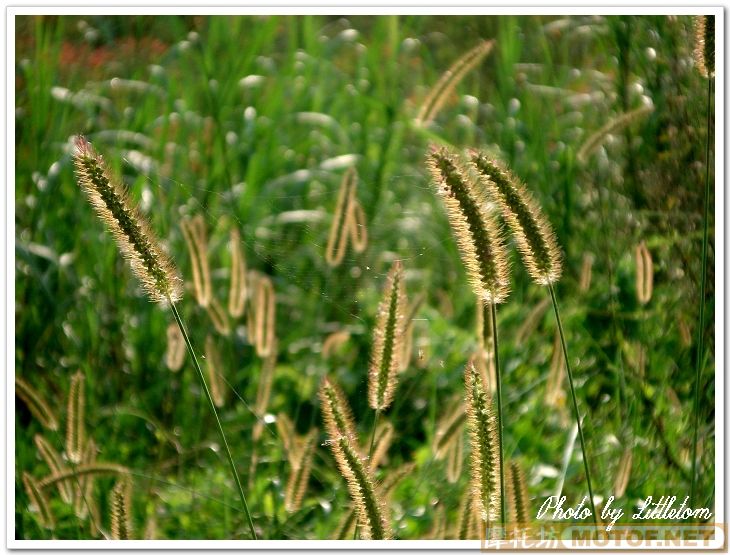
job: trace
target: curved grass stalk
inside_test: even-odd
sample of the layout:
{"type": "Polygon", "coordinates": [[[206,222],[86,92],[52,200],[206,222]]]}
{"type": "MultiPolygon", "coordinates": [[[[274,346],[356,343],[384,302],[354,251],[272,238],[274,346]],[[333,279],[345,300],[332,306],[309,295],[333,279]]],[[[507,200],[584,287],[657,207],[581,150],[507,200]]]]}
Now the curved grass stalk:
{"type": "Polygon", "coordinates": [[[573,377],[560,314],[552,283],[548,283],[548,287],[552,301],[560,338],[570,390],[575,417],[581,444],[581,448],[584,467],[592,512],[595,525],[598,527],[599,523],[595,505],[592,487],[591,476],[589,468],[587,452],[575,391],[573,377]]]}
{"type": "Polygon", "coordinates": [[[205,377],[194,351],[185,327],[175,304],[172,299],[168,299],[173,314],[182,334],[189,353],[192,359],[213,415],[224,446],[226,455],[233,475],[248,524],[252,539],[256,540],[257,536],[255,530],[241,482],[220,420],[212,394],[206,382],[205,377]]]}

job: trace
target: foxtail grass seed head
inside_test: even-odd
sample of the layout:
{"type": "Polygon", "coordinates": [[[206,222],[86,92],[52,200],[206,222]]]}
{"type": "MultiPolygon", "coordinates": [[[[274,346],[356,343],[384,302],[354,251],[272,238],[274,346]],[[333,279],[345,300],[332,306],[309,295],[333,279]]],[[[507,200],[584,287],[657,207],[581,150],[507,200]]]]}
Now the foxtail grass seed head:
{"type": "Polygon", "coordinates": [[[592,269],[595,258],[592,253],[584,253],[582,261],[580,276],[579,287],[582,292],[587,292],[590,288],[592,277],[592,269]]]}
{"type": "Polygon", "coordinates": [[[342,178],[328,238],[325,255],[326,262],[332,267],[340,266],[346,252],[348,240],[352,234],[359,234],[359,230],[351,230],[352,220],[355,216],[353,207],[356,202],[356,189],[358,177],[355,167],[349,167],[342,178]]]}
{"type": "Polygon", "coordinates": [[[333,356],[339,349],[343,345],[350,339],[350,332],[346,330],[338,330],[327,336],[323,342],[321,351],[323,359],[327,360],[333,356]]]}
{"type": "Polygon", "coordinates": [[[526,477],[521,464],[516,460],[511,460],[508,465],[506,476],[506,485],[508,492],[508,498],[511,509],[513,522],[517,524],[520,529],[524,529],[530,523],[532,516],[526,477]]]}
{"type": "Polygon", "coordinates": [[[400,261],[396,260],[389,271],[378,311],[373,337],[373,349],[370,364],[368,386],[368,395],[370,407],[376,410],[384,410],[388,408],[393,400],[401,358],[401,347],[403,338],[405,298],[403,268],[400,261]]]}
{"type": "Polygon", "coordinates": [[[206,366],[208,373],[210,392],[214,402],[215,406],[219,408],[225,405],[224,389],[221,376],[222,368],[219,351],[212,336],[207,334],[205,342],[205,350],[206,366]]]}
{"type": "Polygon", "coordinates": [[[638,302],[643,305],[647,304],[651,299],[653,291],[653,280],[654,274],[652,257],[643,240],[635,249],[636,273],[636,292],[638,302]]]}
{"type": "Polygon", "coordinates": [[[232,318],[238,318],[244,315],[245,311],[248,292],[247,283],[247,269],[245,255],[242,248],[239,231],[233,227],[230,232],[229,246],[231,253],[231,273],[228,303],[228,311],[232,318]]]}
{"type": "Polygon", "coordinates": [[[370,471],[358,451],[347,436],[341,435],[337,437],[330,437],[330,442],[337,465],[344,478],[360,524],[360,534],[362,539],[382,540],[391,538],[391,532],[385,508],[380,498],[370,471]]]}
{"type": "Polygon", "coordinates": [[[275,345],[267,357],[262,361],[254,409],[257,419],[253,429],[253,440],[257,442],[264,430],[264,416],[269,403],[271,391],[278,355],[278,351],[275,345]]]}
{"type": "Polygon", "coordinates": [[[39,524],[43,527],[51,530],[55,528],[55,520],[46,496],[39,484],[29,473],[23,471],[22,480],[26,493],[29,497],[31,509],[37,513],[39,524]]]}
{"type": "Polygon", "coordinates": [[[117,178],[113,176],[102,157],[85,138],[79,136],[75,138],[73,158],[78,182],[98,215],[111,231],[123,256],[127,259],[145,291],[153,301],[159,302],[180,300],[182,293],[182,283],[173,264],[160,246],[150,227],[132,203],[125,188],[117,178]]]}
{"type": "Polygon", "coordinates": [[[429,535],[430,539],[437,540],[441,540],[446,539],[446,515],[444,503],[439,502],[434,511],[434,517],[432,527],[429,535]]]}
{"type": "MultiPolygon", "coordinates": [[[[74,508],[77,516],[82,519],[86,518],[90,507],[94,504],[93,491],[95,479],[93,474],[89,474],[79,477],[74,503],[74,508]]],[[[98,451],[95,443],[92,439],[88,439],[82,459],[83,466],[90,466],[96,463],[98,451]]],[[[66,482],[58,482],[61,484],[66,482]]]]}
{"type": "Polygon", "coordinates": [[[191,260],[191,265],[193,277],[194,292],[198,305],[204,308],[207,307],[212,297],[212,287],[208,254],[207,234],[203,217],[199,214],[192,218],[186,218],[181,221],[181,228],[191,260]]]}
{"type": "Polygon", "coordinates": [[[610,120],[594,133],[586,140],[578,151],[576,157],[580,163],[585,163],[588,159],[605,141],[610,136],[627,127],[644,116],[650,114],[654,109],[654,105],[647,104],[640,107],[620,115],[610,120]]]}
{"type": "MultiPolygon", "coordinates": [[[[51,474],[55,474],[61,472],[67,468],[61,456],[51,444],[40,434],[34,435],[34,442],[41,457],[49,468],[51,474]]],[[[65,483],[59,483],[58,488],[61,499],[66,503],[71,503],[73,499],[73,492],[69,484],[65,483]]]]}
{"type": "Polygon", "coordinates": [[[481,302],[489,302],[500,303],[507,297],[509,286],[508,265],[505,248],[495,218],[486,208],[487,204],[482,193],[457,158],[456,154],[445,147],[439,148],[432,148],[427,160],[427,166],[432,176],[438,194],[442,199],[467,272],[470,284],[481,302]]]}
{"type": "Polygon", "coordinates": [[[715,16],[710,16],[702,15],[694,17],[695,44],[694,53],[695,65],[702,76],[706,78],[714,78],[715,74],[715,67],[714,63],[715,53],[715,16]]]}
{"type": "Polygon", "coordinates": [[[69,392],[67,411],[66,434],[66,455],[70,461],[77,464],[82,461],[83,449],[85,442],[85,417],[84,413],[85,405],[85,379],[83,373],[77,372],[72,376],[69,392]]]}
{"type": "Polygon", "coordinates": [[[231,330],[228,314],[215,297],[211,297],[206,310],[217,332],[222,335],[227,336],[231,330]]]}
{"type": "Polygon", "coordinates": [[[472,363],[468,364],[465,371],[467,425],[471,446],[471,486],[481,521],[489,526],[500,521],[501,505],[499,448],[496,420],[491,399],[485,390],[481,376],[472,363]]]}
{"type": "Polygon", "coordinates": [[[462,472],[464,456],[464,433],[459,433],[454,441],[448,449],[447,458],[446,474],[448,483],[454,484],[458,482],[461,476],[462,472]]]}
{"type": "Polygon", "coordinates": [[[450,446],[455,442],[460,435],[463,435],[464,424],[466,420],[466,414],[463,399],[459,399],[451,403],[451,407],[439,421],[437,425],[432,452],[436,460],[442,459],[448,454],[450,446]]]}
{"type": "Polygon", "coordinates": [[[32,414],[41,424],[45,428],[54,431],[58,430],[59,422],[55,414],[49,405],[42,397],[39,392],[23,379],[15,376],[15,395],[22,400],[32,414]]]}
{"type": "Polygon", "coordinates": [[[421,107],[416,118],[416,123],[421,126],[427,126],[437,115],[452,95],[456,87],[470,71],[474,69],[489,54],[495,41],[491,41],[482,41],[455,61],[440,78],[434,87],[430,90],[421,107]]]}
{"type": "Polygon", "coordinates": [[[388,450],[392,442],[394,435],[394,427],[390,422],[386,421],[379,425],[377,428],[374,441],[373,452],[369,462],[370,471],[374,473],[378,467],[385,462],[388,450]]]}
{"type": "Polygon", "coordinates": [[[290,464],[292,461],[294,448],[295,430],[294,424],[288,416],[284,413],[278,413],[276,421],[276,427],[278,435],[282,443],[282,445],[287,454],[290,464]]]}
{"type": "Polygon", "coordinates": [[[566,393],[563,387],[563,378],[565,374],[564,367],[564,360],[561,348],[559,331],[555,330],[554,338],[545,394],[545,402],[546,406],[558,409],[565,408],[566,393]]]}
{"type": "Polygon", "coordinates": [[[303,438],[301,448],[296,460],[296,464],[292,464],[292,467],[285,491],[285,507],[288,512],[294,512],[300,509],[306,491],[312,466],[312,462],[317,445],[317,440],[319,436],[319,430],[315,427],[303,438]]]}
{"type": "Polygon", "coordinates": [[[325,427],[329,436],[333,438],[344,436],[350,439],[354,445],[357,443],[357,435],[352,412],[347,402],[343,393],[337,384],[331,381],[325,376],[322,381],[319,392],[319,396],[321,401],[325,427]]]}
{"type": "Polygon", "coordinates": [[[184,363],[186,354],[186,347],[182,333],[179,328],[175,323],[171,323],[167,329],[167,347],[165,357],[166,366],[173,372],[178,372],[182,367],[184,363]]]}
{"type": "Polygon", "coordinates": [[[367,247],[368,239],[368,233],[365,213],[360,203],[354,198],[351,203],[348,221],[348,228],[353,249],[356,253],[363,253],[367,247]]]}
{"type": "Polygon", "coordinates": [[[480,519],[476,507],[474,500],[474,496],[470,488],[467,488],[465,493],[462,495],[459,508],[457,524],[456,539],[462,540],[471,539],[478,539],[480,535],[479,530],[479,523],[480,519]]]}
{"type": "Polygon", "coordinates": [[[132,486],[131,479],[127,478],[121,478],[112,489],[110,502],[111,506],[111,534],[113,539],[118,540],[127,540],[132,539],[131,512],[131,506],[132,486]]]}
{"type": "Polygon", "coordinates": [[[276,299],[273,284],[269,277],[262,274],[250,272],[250,282],[254,292],[253,302],[249,309],[249,332],[258,356],[264,358],[271,354],[276,338],[275,333],[276,299]]]}
{"type": "Polygon", "coordinates": [[[632,467],[633,455],[632,447],[626,447],[623,452],[618,465],[614,485],[613,492],[617,499],[619,499],[624,496],[629,482],[632,467]]]}
{"type": "Polygon", "coordinates": [[[473,152],[471,158],[473,168],[477,171],[491,198],[499,205],[505,220],[510,228],[529,274],[538,285],[546,285],[556,282],[561,275],[561,255],[552,228],[539,207],[523,184],[507,170],[502,168],[483,153],[473,152]]]}

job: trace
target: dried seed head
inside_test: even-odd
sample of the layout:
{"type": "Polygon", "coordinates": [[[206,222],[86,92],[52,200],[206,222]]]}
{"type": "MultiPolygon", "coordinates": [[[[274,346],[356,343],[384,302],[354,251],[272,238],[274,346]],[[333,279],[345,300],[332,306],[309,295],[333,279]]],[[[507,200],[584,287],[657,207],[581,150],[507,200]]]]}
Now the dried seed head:
{"type": "Polygon", "coordinates": [[[404,310],[406,302],[404,288],[404,281],[402,264],[397,260],[393,264],[387,276],[382,298],[378,308],[377,320],[374,331],[372,353],[369,374],[368,387],[369,405],[376,410],[384,410],[391,404],[396,386],[397,376],[401,360],[402,344],[404,325],[404,310]]]}
{"type": "Polygon", "coordinates": [[[76,372],[72,377],[69,392],[67,411],[66,440],[66,454],[69,460],[77,464],[82,461],[83,449],[85,442],[85,417],[84,413],[85,403],[84,387],[85,381],[84,375],[80,372],[76,372]]]}
{"type": "MultiPolygon", "coordinates": [[[[52,475],[66,470],[66,466],[61,456],[42,435],[36,434],[34,437],[34,441],[41,457],[49,468],[52,475]]],[[[65,503],[71,503],[73,499],[73,491],[70,484],[64,483],[59,483],[58,487],[61,498],[65,503]]]]}
{"type": "Polygon", "coordinates": [[[464,457],[464,435],[462,429],[454,441],[448,449],[447,458],[446,474],[448,482],[453,484],[458,482],[461,477],[464,457]]]}
{"type": "Polygon", "coordinates": [[[653,291],[653,263],[651,255],[644,242],[642,240],[635,250],[636,270],[636,292],[638,302],[643,305],[648,303],[651,299],[653,291]]]}
{"type": "Polygon", "coordinates": [[[225,403],[224,389],[221,376],[222,368],[219,351],[212,336],[207,334],[205,342],[205,349],[206,367],[208,372],[210,392],[216,407],[221,408],[225,403]]]}
{"type": "Polygon", "coordinates": [[[167,366],[171,371],[176,372],[180,370],[185,360],[186,347],[182,333],[179,328],[175,323],[171,323],[167,329],[167,347],[165,357],[165,362],[167,366]]]}
{"type": "Polygon", "coordinates": [[[609,135],[614,134],[618,131],[628,126],[645,115],[653,112],[655,106],[648,104],[620,115],[610,120],[586,140],[578,151],[576,157],[579,162],[584,163],[587,161],[591,154],[593,154],[609,135]]]}
{"type": "Polygon", "coordinates": [[[458,435],[463,435],[464,423],[466,419],[466,414],[463,399],[457,398],[451,405],[449,409],[439,421],[436,430],[432,452],[433,451],[436,460],[442,459],[448,452],[449,448],[457,439],[458,435]]]}
{"type": "Polygon", "coordinates": [[[298,510],[301,506],[304,495],[307,487],[312,465],[312,461],[316,450],[319,431],[317,428],[313,428],[301,441],[300,453],[292,463],[292,467],[285,491],[285,507],[288,512],[293,512],[298,510]]]}
{"type": "Polygon", "coordinates": [[[427,159],[427,165],[437,189],[437,193],[443,200],[452,230],[457,241],[470,283],[478,298],[483,302],[501,303],[507,296],[509,285],[508,266],[506,252],[497,223],[492,214],[487,211],[485,199],[470,176],[457,159],[456,154],[445,148],[433,148],[427,159]]]}
{"type": "Polygon", "coordinates": [[[592,253],[584,253],[582,261],[579,285],[580,290],[583,292],[587,292],[590,288],[592,277],[592,269],[595,258],[592,253]]]}
{"type": "Polygon", "coordinates": [[[229,334],[231,330],[228,316],[224,308],[223,308],[215,297],[211,297],[206,310],[215,328],[218,333],[225,336],[229,334]]]}
{"type": "Polygon", "coordinates": [[[452,94],[459,82],[487,56],[492,48],[494,41],[482,41],[454,62],[430,91],[423,103],[416,118],[416,124],[424,126],[428,125],[433,120],[452,94]]]}
{"type": "Polygon", "coordinates": [[[323,359],[327,360],[344,344],[350,339],[350,332],[346,330],[338,330],[327,336],[323,342],[321,351],[323,359]]]}
{"type": "Polygon", "coordinates": [[[111,534],[113,539],[118,540],[125,540],[132,539],[131,516],[131,505],[132,485],[130,477],[124,477],[117,482],[111,492],[111,534]]]}
{"type": "Polygon", "coordinates": [[[249,272],[250,287],[254,290],[253,303],[249,306],[248,317],[248,327],[251,341],[255,347],[258,356],[264,358],[270,355],[274,346],[276,337],[275,333],[276,299],[272,281],[268,276],[254,272],[249,272]]]}
{"type": "Polygon", "coordinates": [[[40,525],[51,530],[55,528],[55,520],[50,508],[48,501],[39,483],[27,472],[23,472],[22,479],[26,492],[30,500],[31,507],[37,512],[40,525]]]}
{"type": "Polygon", "coordinates": [[[350,235],[350,239],[353,249],[357,253],[362,253],[367,247],[368,237],[366,217],[363,209],[357,199],[353,199],[350,208],[350,214],[348,220],[348,227],[350,235]]]}
{"type": "MultiPolygon", "coordinates": [[[[77,516],[82,519],[86,518],[90,507],[93,512],[95,508],[94,505],[95,501],[93,496],[94,474],[87,474],[78,478],[78,484],[73,484],[76,488],[76,497],[74,503],[74,508],[77,516]]],[[[89,466],[95,464],[97,456],[97,447],[94,441],[90,439],[87,441],[82,460],[82,465],[89,466]]],[[[65,482],[59,482],[59,484],[67,483],[71,486],[71,483],[65,482]]]]}
{"type": "Polygon", "coordinates": [[[236,228],[230,230],[230,237],[229,244],[231,252],[231,273],[228,306],[229,314],[234,318],[240,318],[245,312],[246,300],[248,295],[246,262],[245,255],[241,247],[240,234],[236,228]]]}
{"type": "Polygon", "coordinates": [[[270,397],[272,384],[278,356],[278,350],[275,345],[269,354],[262,362],[257,391],[254,412],[257,417],[253,430],[253,437],[254,441],[258,440],[263,432],[264,426],[264,415],[268,406],[270,397]]]}
{"type": "MultiPolygon", "coordinates": [[[[360,229],[352,229],[353,219],[360,215],[355,214],[357,202],[356,198],[357,174],[355,167],[349,167],[342,178],[328,238],[325,255],[326,262],[332,267],[339,266],[343,259],[347,248],[347,243],[350,236],[360,241],[360,229]]],[[[364,249],[364,245],[361,240],[357,245],[364,249]]]]}
{"type": "Polygon", "coordinates": [[[694,17],[695,44],[694,55],[695,63],[701,75],[706,78],[714,78],[715,74],[714,60],[715,50],[715,17],[702,15],[694,17]]]}
{"type": "Polygon", "coordinates": [[[379,466],[383,463],[394,436],[394,427],[390,422],[386,421],[377,426],[374,441],[372,455],[369,462],[369,470],[374,473],[379,466]]]}
{"type": "Polygon", "coordinates": [[[128,260],[133,271],[140,281],[144,290],[152,300],[158,302],[180,300],[182,293],[181,281],[172,262],[162,249],[148,224],[131,202],[124,186],[114,177],[100,154],[98,154],[87,140],[80,136],[75,138],[74,161],[78,183],[87,196],[98,215],[111,231],[123,256],[128,260]]]}
{"type": "Polygon", "coordinates": [[[15,379],[15,395],[22,400],[36,419],[46,428],[53,431],[58,430],[58,419],[48,404],[41,396],[36,389],[21,378],[16,376],[15,379]]]}
{"type": "Polygon", "coordinates": [[[186,218],[181,221],[181,228],[191,260],[191,265],[193,276],[193,281],[195,296],[198,304],[202,307],[207,307],[212,297],[212,288],[208,255],[207,236],[204,219],[199,214],[192,218],[186,218]]]}
{"type": "Polygon", "coordinates": [[[322,405],[325,427],[330,438],[335,438],[341,436],[347,436],[355,445],[357,442],[357,435],[352,412],[341,389],[333,382],[331,382],[325,375],[320,387],[319,394],[322,405]]]}
{"type": "Polygon", "coordinates": [[[505,220],[512,231],[528,272],[534,281],[540,285],[547,285],[558,280],[561,273],[561,258],[554,234],[549,223],[544,217],[541,210],[523,184],[507,170],[503,169],[495,162],[482,153],[473,152],[471,156],[472,166],[479,174],[491,198],[499,205],[505,220]]]}
{"type": "Polygon", "coordinates": [[[494,413],[491,399],[485,390],[480,373],[476,369],[473,364],[468,364],[465,371],[467,425],[471,446],[471,485],[481,520],[489,526],[500,521],[501,506],[499,448],[496,419],[494,413]]]}

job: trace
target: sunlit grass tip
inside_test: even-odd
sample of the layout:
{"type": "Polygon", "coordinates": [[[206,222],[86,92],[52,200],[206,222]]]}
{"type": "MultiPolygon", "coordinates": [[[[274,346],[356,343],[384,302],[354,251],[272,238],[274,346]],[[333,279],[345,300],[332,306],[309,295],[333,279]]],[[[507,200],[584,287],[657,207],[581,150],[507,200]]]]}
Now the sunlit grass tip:
{"type": "Polygon", "coordinates": [[[491,399],[485,390],[481,376],[472,363],[468,363],[465,373],[467,424],[471,446],[471,488],[474,495],[481,520],[488,525],[495,525],[500,521],[501,495],[497,423],[491,399]]]}
{"type": "Polygon", "coordinates": [[[444,147],[438,148],[432,147],[426,163],[435,184],[437,193],[442,199],[465,266],[470,284],[478,298],[484,302],[500,303],[507,297],[509,290],[509,268],[503,240],[494,215],[488,211],[486,199],[481,190],[460,162],[456,153],[444,147]]]}
{"type": "Polygon", "coordinates": [[[145,291],[153,301],[162,302],[169,300],[176,301],[182,297],[182,283],[172,262],[162,249],[149,225],[131,201],[126,189],[118,178],[114,177],[102,157],[85,138],[78,135],[75,139],[73,157],[78,182],[98,215],[111,231],[123,256],[127,259],[145,291]]]}
{"type": "Polygon", "coordinates": [[[482,152],[471,152],[472,167],[478,172],[490,198],[498,204],[507,223],[511,230],[528,272],[532,279],[539,285],[546,285],[556,282],[561,274],[561,254],[552,227],[543,214],[541,209],[523,184],[509,171],[482,152]]]}
{"type": "Polygon", "coordinates": [[[714,78],[715,74],[714,60],[715,52],[715,16],[700,15],[694,18],[695,45],[694,52],[694,58],[696,66],[701,75],[706,78],[714,78]]]}
{"type": "Polygon", "coordinates": [[[373,337],[373,347],[369,371],[368,390],[368,397],[371,408],[378,410],[385,410],[392,402],[396,386],[397,376],[400,367],[404,326],[404,313],[406,302],[404,286],[404,276],[403,267],[400,261],[396,260],[393,264],[388,274],[381,301],[379,305],[373,337]]]}

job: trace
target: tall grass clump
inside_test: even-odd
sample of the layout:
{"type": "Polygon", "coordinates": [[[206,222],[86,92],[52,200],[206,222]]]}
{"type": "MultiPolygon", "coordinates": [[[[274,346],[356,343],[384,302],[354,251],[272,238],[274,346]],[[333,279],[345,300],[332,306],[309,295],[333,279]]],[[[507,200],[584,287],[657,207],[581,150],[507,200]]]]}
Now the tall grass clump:
{"type": "Polygon", "coordinates": [[[690,505],[695,500],[698,479],[697,470],[698,462],[697,458],[699,419],[699,403],[702,367],[704,355],[705,299],[709,237],[710,191],[710,168],[712,117],[712,102],[715,68],[714,64],[715,42],[715,27],[714,16],[696,16],[695,21],[695,43],[694,56],[696,66],[702,77],[707,79],[706,137],[705,162],[705,177],[701,268],[699,310],[697,333],[697,345],[694,386],[692,461],[690,499],[690,505]]]}
{"type": "Polygon", "coordinates": [[[528,273],[536,284],[548,287],[553,306],[561,343],[571,394],[576,421],[580,437],[583,460],[593,517],[596,525],[598,524],[586,447],[565,337],[554,287],[561,274],[561,256],[553,230],[539,206],[521,182],[508,171],[482,153],[472,152],[471,157],[472,167],[479,175],[490,197],[498,204],[506,221],[512,232],[528,273]]]}
{"type": "Polygon", "coordinates": [[[252,538],[256,540],[256,533],[242,486],[217,410],[216,405],[175,303],[182,295],[182,285],[172,261],[163,251],[148,225],[139,212],[132,204],[124,187],[112,174],[102,157],[84,137],[75,138],[74,162],[78,183],[87,196],[98,215],[112,232],[123,255],[129,261],[133,271],[140,281],[145,291],[153,301],[165,303],[169,305],[188,349],[217,425],[248,523],[252,538]]]}

